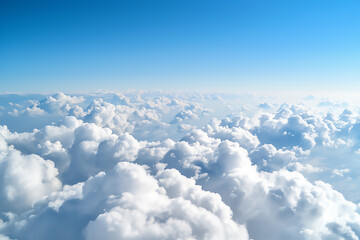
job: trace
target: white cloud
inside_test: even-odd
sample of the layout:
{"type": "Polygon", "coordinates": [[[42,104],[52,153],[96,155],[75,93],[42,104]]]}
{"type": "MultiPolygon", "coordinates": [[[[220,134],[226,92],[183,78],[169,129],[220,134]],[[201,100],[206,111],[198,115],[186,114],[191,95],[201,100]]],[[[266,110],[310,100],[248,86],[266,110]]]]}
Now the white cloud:
{"type": "Polygon", "coordinates": [[[304,164],[297,162],[293,163],[289,163],[288,168],[289,169],[293,171],[297,171],[303,173],[311,173],[320,172],[323,170],[321,169],[313,166],[309,164],[304,164]]]}
{"type": "Polygon", "coordinates": [[[124,193],[120,195],[111,195],[110,202],[114,202],[117,206],[98,216],[95,221],[90,222],[85,231],[86,239],[170,239],[248,239],[245,228],[235,223],[231,218],[231,210],[221,200],[220,196],[209,192],[202,191],[200,186],[195,185],[195,181],[188,179],[180,174],[175,170],[166,170],[158,174],[159,186],[156,180],[146,174],[144,169],[139,166],[128,163],[121,163],[117,165],[118,176],[131,184],[123,189],[124,193]]]}
{"type": "MultiPolygon", "coordinates": [[[[0,239],[134,239],[254,239],[258,240],[327,239],[358,239],[360,231],[359,207],[339,193],[348,189],[340,184],[345,174],[353,176],[360,169],[354,164],[358,158],[359,117],[354,111],[344,110],[344,105],[330,105],[338,111],[324,112],[323,103],[320,111],[304,105],[279,104],[251,96],[254,102],[249,102],[248,97],[244,97],[246,105],[236,106],[242,101],[233,96],[210,94],[181,94],[166,92],[134,92],[125,93],[103,92],[80,96],[69,96],[61,93],[38,100],[20,102],[8,106],[0,118],[19,119],[30,122],[30,126],[40,120],[40,127],[24,131],[4,125],[0,127],[0,239]],[[9,117],[6,112],[17,113],[9,117]],[[232,110],[223,107],[230,104],[232,110]],[[326,182],[334,183],[334,187],[326,182]]],[[[356,185],[356,181],[349,178],[352,184],[356,185]]]]}
{"type": "Polygon", "coordinates": [[[332,171],[333,175],[332,174],[333,178],[335,176],[343,177],[345,173],[349,173],[350,171],[350,170],[346,168],[344,169],[335,169],[332,171]]]}
{"type": "Polygon", "coordinates": [[[19,151],[15,150],[11,147],[2,151],[0,155],[0,197],[1,201],[0,208],[0,212],[11,212],[20,213],[30,209],[39,201],[43,200],[50,194],[60,189],[61,183],[57,177],[58,173],[52,161],[44,159],[34,154],[28,155],[22,155],[19,151]]]}

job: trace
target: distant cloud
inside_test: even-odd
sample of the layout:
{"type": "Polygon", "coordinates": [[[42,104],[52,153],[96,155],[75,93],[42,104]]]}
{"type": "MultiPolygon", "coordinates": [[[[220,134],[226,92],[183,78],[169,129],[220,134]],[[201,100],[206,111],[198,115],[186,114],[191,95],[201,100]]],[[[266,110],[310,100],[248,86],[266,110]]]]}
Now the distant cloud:
{"type": "Polygon", "coordinates": [[[333,175],[331,176],[336,176],[343,177],[344,175],[345,174],[350,172],[350,170],[346,168],[344,169],[335,169],[332,171],[333,175]]]}
{"type": "Polygon", "coordinates": [[[337,186],[336,190],[328,182],[334,183],[358,170],[352,159],[358,159],[360,129],[359,118],[355,111],[332,105],[336,112],[323,112],[302,104],[275,104],[262,98],[243,106],[232,105],[231,110],[223,106],[238,100],[233,96],[214,94],[177,94],[173,92],[156,93],[135,91],[126,93],[106,92],[71,96],[61,93],[45,97],[41,100],[23,98],[6,107],[0,118],[6,121],[26,121],[29,127],[39,123],[39,128],[31,127],[29,131],[24,131],[20,125],[0,125],[0,239],[148,239],[232,239],[281,240],[304,239],[314,240],[331,239],[358,239],[360,226],[359,206],[345,197],[347,190],[337,186]]]}

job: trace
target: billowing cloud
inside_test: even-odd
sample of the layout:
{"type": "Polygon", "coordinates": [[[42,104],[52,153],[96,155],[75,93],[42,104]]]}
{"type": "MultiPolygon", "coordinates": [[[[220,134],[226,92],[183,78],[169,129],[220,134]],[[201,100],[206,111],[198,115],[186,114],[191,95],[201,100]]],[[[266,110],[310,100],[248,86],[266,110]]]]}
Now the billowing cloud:
{"type": "Polygon", "coordinates": [[[34,206],[36,202],[44,200],[48,195],[60,189],[61,187],[61,183],[57,177],[58,172],[53,162],[49,160],[45,160],[37,155],[33,154],[29,155],[22,155],[20,151],[16,150],[11,146],[7,147],[1,136],[0,169],[0,197],[1,201],[0,208],[0,212],[12,212],[17,213],[29,210],[34,206]]]}
{"type": "Polygon", "coordinates": [[[49,96],[11,98],[1,112],[0,141],[0,239],[194,239],[317,240],[328,239],[360,239],[360,209],[354,196],[359,186],[357,176],[360,170],[357,164],[359,159],[359,117],[354,109],[346,109],[350,104],[331,104],[331,112],[326,104],[317,103],[310,106],[302,104],[285,104],[251,96],[252,103],[245,97],[231,95],[128,91],[124,93],[104,92],[72,96],[61,93],[49,96]],[[10,121],[26,122],[26,129],[10,121]]]}
{"type": "MultiPolygon", "coordinates": [[[[86,239],[161,239],[248,239],[247,232],[243,226],[237,224],[231,219],[232,215],[230,208],[223,203],[219,195],[209,192],[203,191],[200,186],[195,185],[195,181],[185,177],[175,170],[168,170],[160,171],[156,177],[158,181],[146,174],[145,170],[139,166],[128,163],[119,163],[116,168],[116,175],[129,184],[122,190],[118,191],[116,195],[112,195],[108,201],[117,206],[98,216],[95,221],[91,221],[85,229],[85,233],[86,239]]],[[[119,182],[114,179],[108,180],[104,181],[114,181],[119,182]]]]}

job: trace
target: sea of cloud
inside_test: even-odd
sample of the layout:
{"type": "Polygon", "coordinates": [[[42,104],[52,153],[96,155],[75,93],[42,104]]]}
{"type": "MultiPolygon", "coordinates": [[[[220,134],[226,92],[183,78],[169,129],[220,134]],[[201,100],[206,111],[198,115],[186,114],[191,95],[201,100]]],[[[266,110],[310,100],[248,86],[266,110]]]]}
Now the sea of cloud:
{"type": "Polygon", "coordinates": [[[104,91],[92,93],[71,95],[62,94],[0,94],[0,239],[78,240],[153,239],[221,239],[288,240],[307,239],[311,240],[360,239],[360,110],[354,103],[310,96],[289,102],[277,97],[266,97],[249,94],[173,92],[161,91],[137,91],[115,92],[104,91]]]}

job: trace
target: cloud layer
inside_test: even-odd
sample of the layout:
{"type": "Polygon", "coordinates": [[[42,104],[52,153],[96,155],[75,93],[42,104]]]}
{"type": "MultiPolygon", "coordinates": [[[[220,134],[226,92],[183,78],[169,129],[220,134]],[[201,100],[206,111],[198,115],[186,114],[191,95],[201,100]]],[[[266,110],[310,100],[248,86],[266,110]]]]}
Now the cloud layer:
{"type": "Polygon", "coordinates": [[[91,94],[72,96],[61,93],[49,96],[12,97],[1,109],[0,144],[0,239],[200,239],[253,239],[257,240],[326,239],[360,239],[360,219],[357,177],[358,167],[360,126],[356,108],[344,109],[349,105],[323,104],[324,100],[310,102],[305,98],[301,104],[291,104],[255,96],[243,98],[239,96],[214,94],[161,92],[100,92],[91,94]],[[25,121],[25,125],[11,125],[13,121],[25,121]]]}

